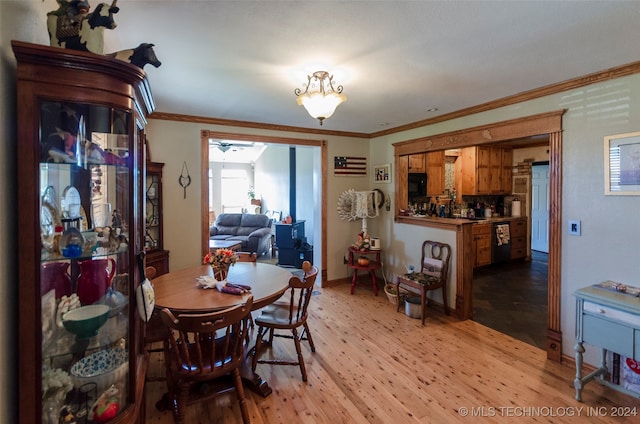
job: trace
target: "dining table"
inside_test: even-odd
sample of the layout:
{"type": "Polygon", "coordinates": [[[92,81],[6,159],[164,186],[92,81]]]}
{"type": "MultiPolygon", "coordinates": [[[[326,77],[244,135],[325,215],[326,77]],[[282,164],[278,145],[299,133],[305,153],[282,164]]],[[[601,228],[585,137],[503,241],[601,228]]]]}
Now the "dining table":
{"type": "MultiPolygon", "coordinates": [[[[256,262],[237,262],[230,267],[227,277],[229,283],[240,284],[251,287],[250,291],[242,295],[230,294],[221,292],[215,288],[203,289],[199,283],[199,277],[213,277],[213,272],[211,266],[203,265],[172,271],[152,279],[155,295],[155,308],[159,310],[167,308],[175,314],[186,313],[203,313],[217,311],[245,303],[249,296],[253,295],[253,305],[252,310],[260,309],[272,303],[282,296],[288,288],[289,280],[292,275],[287,269],[274,265],[256,262]]],[[[248,353],[240,370],[244,385],[251,390],[264,397],[268,396],[272,391],[267,382],[251,369],[251,359],[248,353]]]]}

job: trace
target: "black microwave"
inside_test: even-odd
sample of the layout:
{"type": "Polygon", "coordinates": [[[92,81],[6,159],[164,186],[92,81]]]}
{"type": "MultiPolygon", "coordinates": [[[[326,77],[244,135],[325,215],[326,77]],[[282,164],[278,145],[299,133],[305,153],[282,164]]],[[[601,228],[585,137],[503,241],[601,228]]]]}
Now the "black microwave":
{"type": "Polygon", "coordinates": [[[422,197],[427,195],[427,173],[408,173],[408,194],[409,198],[422,197]]]}

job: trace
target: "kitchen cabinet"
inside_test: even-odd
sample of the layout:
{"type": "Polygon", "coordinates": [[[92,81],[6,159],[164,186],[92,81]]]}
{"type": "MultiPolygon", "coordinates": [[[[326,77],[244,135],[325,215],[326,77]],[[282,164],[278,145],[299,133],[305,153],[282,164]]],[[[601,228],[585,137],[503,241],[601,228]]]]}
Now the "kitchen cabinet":
{"type": "Polygon", "coordinates": [[[511,259],[520,259],[526,257],[527,253],[527,218],[518,218],[510,221],[511,254],[511,259]]]}
{"type": "Polygon", "coordinates": [[[23,424],[58,422],[61,404],[68,405],[78,418],[84,415],[104,389],[113,384],[118,406],[116,414],[109,422],[113,424],[144,422],[144,378],[147,363],[142,336],[143,324],[136,309],[135,293],[140,281],[136,263],[137,254],[143,249],[143,157],[141,145],[146,118],[155,108],[146,76],[140,68],[118,60],[90,53],[13,41],[12,47],[17,60],[17,117],[16,170],[18,255],[16,288],[18,295],[16,325],[19,379],[18,386],[17,422],[23,424]],[[73,331],[63,312],[78,308],[102,310],[96,331],[73,331]],[[64,381],[64,389],[57,389],[47,383],[64,381]],[[93,365],[104,371],[98,374],[87,373],[93,365]]]}
{"type": "Polygon", "coordinates": [[[425,154],[426,169],[427,177],[427,196],[439,196],[444,193],[445,183],[445,151],[438,151],[436,152],[429,152],[425,154]]]}
{"type": "Polygon", "coordinates": [[[501,151],[501,194],[512,194],[513,165],[513,149],[502,148],[501,151]]]}
{"type": "Polygon", "coordinates": [[[418,154],[414,154],[408,155],[409,172],[414,173],[421,172],[426,172],[425,157],[425,153],[420,153],[418,154]]]}
{"type": "Polygon", "coordinates": [[[151,162],[146,162],[145,189],[144,197],[145,201],[145,240],[146,262],[146,266],[153,266],[156,270],[156,276],[162,275],[169,272],[169,252],[163,249],[163,216],[162,177],[163,163],[151,162]]]}
{"type": "Polygon", "coordinates": [[[512,158],[511,149],[506,149],[495,147],[483,146],[463,147],[459,160],[462,160],[461,165],[461,179],[462,195],[492,195],[509,194],[511,191],[511,175],[506,182],[506,168],[511,169],[512,163],[512,158]]]}
{"type": "Polygon", "coordinates": [[[491,264],[492,260],[491,239],[491,233],[492,225],[489,223],[485,224],[483,223],[477,223],[472,226],[473,254],[474,252],[474,268],[491,264]]]}

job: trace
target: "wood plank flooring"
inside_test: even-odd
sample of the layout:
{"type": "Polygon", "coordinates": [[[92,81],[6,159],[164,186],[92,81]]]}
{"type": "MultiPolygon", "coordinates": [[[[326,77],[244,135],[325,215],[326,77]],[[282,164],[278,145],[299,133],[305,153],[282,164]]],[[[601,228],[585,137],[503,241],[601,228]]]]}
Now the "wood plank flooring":
{"type": "MultiPolygon", "coordinates": [[[[592,382],[583,390],[583,403],[575,401],[572,382],[575,372],[573,367],[548,361],[543,350],[472,321],[460,321],[429,308],[425,327],[420,325],[420,320],[409,318],[389,303],[383,291],[376,297],[364,286],[358,286],[354,295],[349,295],[349,284],[326,288],[318,288],[312,300],[310,324],[317,352],[312,354],[305,342],[303,348],[309,381],[303,384],[298,367],[258,364],[258,372],[275,391],[266,399],[246,391],[251,422],[259,424],[337,423],[378,424],[476,422],[491,423],[516,419],[520,422],[551,422],[630,423],[639,421],[640,400],[619,393],[592,382]],[[612,417],[616,407],[636,407],[637,415],[628,417],[612,417]],[[475,417],[463,416],[461,408],[474,409],[475,417]]],[[[240,413],[234,395],[211,402],[191,405],[187,412],[187,423],[240,423],[240,413]]],[[[173,423],[171,412],[156,411],[155,403],[166,389],[162,381],[147,384],[146,409],[147,423],[173,423]]],[[[294,356],[293,341],[276,338],[273,354],[294,356]]],[[[157,376],[164,372],[161,354],[152,354],[149,373],[157,376]]]]}

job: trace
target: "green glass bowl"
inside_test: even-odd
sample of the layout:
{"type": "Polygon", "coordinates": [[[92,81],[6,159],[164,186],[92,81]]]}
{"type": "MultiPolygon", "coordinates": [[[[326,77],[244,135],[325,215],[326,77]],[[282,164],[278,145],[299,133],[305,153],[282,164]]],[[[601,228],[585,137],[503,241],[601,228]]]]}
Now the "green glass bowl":
{"type": "Polygon", "coordinates": [[[99,330],[107,321],[109,315],[110,309],[109,305],[98,304],[94,305],[83,306],[65,313],[62,317],[62,322],[65,329],[70,332],[76,335],[77,339],[86,339],[96,336],[99,330]]]}

